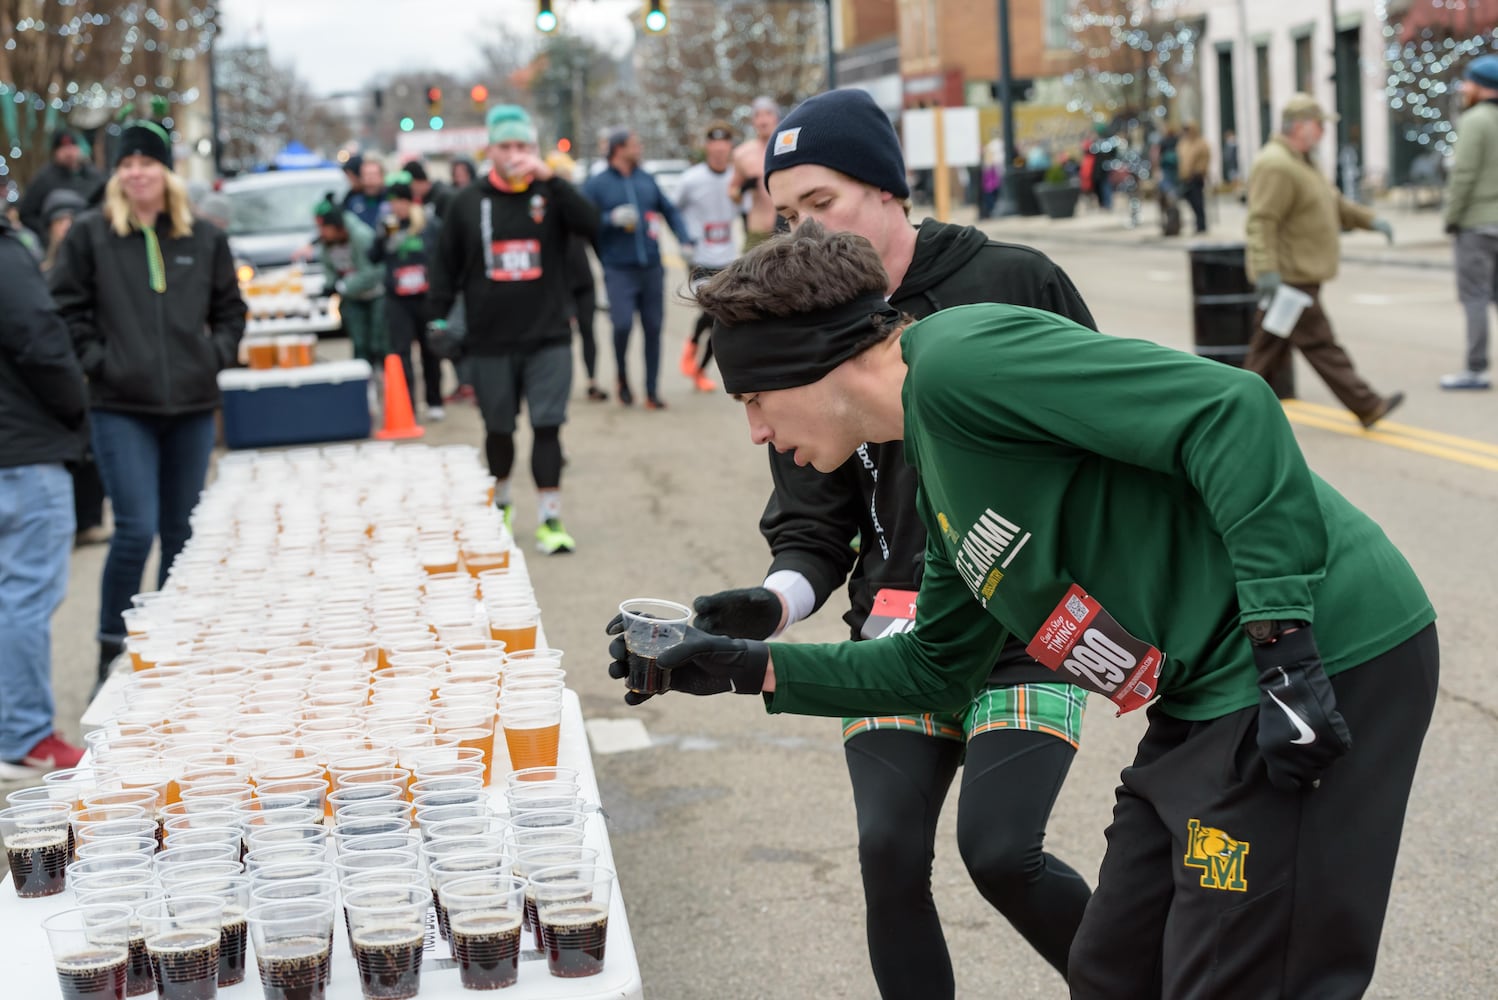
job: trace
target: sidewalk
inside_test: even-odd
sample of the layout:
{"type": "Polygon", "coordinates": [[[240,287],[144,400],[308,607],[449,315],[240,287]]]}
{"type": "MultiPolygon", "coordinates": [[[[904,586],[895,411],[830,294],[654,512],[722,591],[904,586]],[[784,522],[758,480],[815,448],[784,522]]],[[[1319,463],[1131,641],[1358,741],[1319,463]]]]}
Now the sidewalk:
{"type": "MultiPolygon", "coordinates": [[[[1222,195],[1208,201],[1209,232],[1200,237],[1192,235],[1191,209],[1183,204],[1182,235],[1166,239],[1161,233],[1158,210],[1153,202],[1142,205],[1139,227],[1129,229],[1127,203],[1117,198],[1111,212],[1101,212],[1085,198],[1073,219],[1057,220],[1039,217],[1010,216],[978,222],[973,206],[955,206],[952,222],[977,225],[992,236],[1009,242],[1099,244],[1183,252],[1196,241],[1243,242],[1247,211],[1234,195],[1222,195]]],[[[1375,202],[1373,211],[1392,222],[1396,240],[1391,247],[1379,233],[1362,230],[1342,234],[1341,260],[1351,263],[1452,270],[1451,239],[1444,234],[1440,209],[1413,210],[1393,197],[1375,202]]],[[[917,218],[928,210],[923,206],[911,212],[917,218]]]]}

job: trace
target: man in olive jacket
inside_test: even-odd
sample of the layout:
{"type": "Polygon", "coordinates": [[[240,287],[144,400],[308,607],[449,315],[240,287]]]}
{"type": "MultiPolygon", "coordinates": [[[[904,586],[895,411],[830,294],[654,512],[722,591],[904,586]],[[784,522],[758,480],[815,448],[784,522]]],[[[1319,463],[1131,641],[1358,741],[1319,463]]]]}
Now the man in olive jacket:
{"type": "Polygon", "coordinates": [[[1458,295],[1466,317],[1467,347],[1464,371],[1441,377],[1442,389],[1488,389],[1488,307],[1495,299],[1494,281],[1498,271],[1498,55],[1488,54],[1473,60],[1466,69],[1461,89],[1465,110],[1458,120],[1456,153],[1446,198],[1445,231],[1453,236],[1458,295]]]}
{"type": "Polygon", "coordinates": [[[1369,428],[1403,402],[1403,392],[1380,396],[1357,373],[1347,352],[1336,340],[1319,296],[1320,287],[1338,273],[1340,231],[1344,229],[1378,230],[1392,243],[1393,227],[1366,208],[1342,196],[1321,173],[1309,154],[1321,142],[1327,121],[1336,121],[1309,94],[1292,94],[1282,112],[1282,128],[1255,157],[1248,181],[1247,268],[1264,308],[1283,282],[1312,297],[1287,338],[1263,330],[1261,311],[1244,366],[1274,383],[1277,375],[1291,364],[1290,346],[1297,347],[1340,401],[1369,428]]]}

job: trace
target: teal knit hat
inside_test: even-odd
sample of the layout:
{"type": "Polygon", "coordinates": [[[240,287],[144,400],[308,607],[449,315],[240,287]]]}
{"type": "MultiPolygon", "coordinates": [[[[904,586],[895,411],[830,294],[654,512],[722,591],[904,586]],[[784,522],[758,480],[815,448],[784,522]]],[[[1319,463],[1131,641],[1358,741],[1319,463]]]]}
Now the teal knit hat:
{"type": "Polygon", "coordinates": [[[537,140],[537,132],[528,113],[522,108],[516,105],[497,105],[488,111],[486,121],[488,136],[490,143],[513,141],[535,144],[537,140]]]}

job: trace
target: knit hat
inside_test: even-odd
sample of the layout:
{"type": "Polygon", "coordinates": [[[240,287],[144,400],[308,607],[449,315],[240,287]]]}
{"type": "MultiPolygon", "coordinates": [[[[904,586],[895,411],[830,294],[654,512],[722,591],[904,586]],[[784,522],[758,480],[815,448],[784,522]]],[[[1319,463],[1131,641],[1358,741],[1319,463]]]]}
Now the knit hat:
{"type": "Polygon", "coordinates": [[[321,224],[340,227],[344,226],[344,212],[334,192],[328,191],[314,209],[315,219],[321,224]]]}
{"type": "Polygon", "coordinates": [[[43,202],[42,213],[45,222],[49,225],[59,217],[76,215],[87,207],[87,202],[83,195],[69,188],[56,188],[47,195],[43,202]]]}
{"type": "Polygon", "coordinates": [[[633,130],[626,126],[619,126],[610,129],[606,136],[606,156],[611,157],[616,150],[627,143],[633,134],[633,130]]]}
{"type": "Polygon", "coordinates": [[[852,89],[828,91],[805,100],[781,121],[766,148],[763,176],[766,185],[774,171],[804,164],[821,165],[905,199],[910,195],[900,143],[888,118],[866,91],[852,89]]]}
{"type": "Polygon", "coordinates": [[[358,153],[351,153],[344,162],[342,166],[343,171],[356,176],[361,172],[363,160],[362,155],[358,153]]]}
{"type": "Polygon", "coordinates": [[[116,154],[115,167],[128,156],[139,154],[158,161],[170,171],[173,167],[170,135],[164,127],[154,121],[144,120],[135,120],[125,125],[116,154]]]}
{"type": "Polygon", "coordinates": [[[391,174],[386,179],[386,193],[388,197],[393,199],[414,200],[412,185],[413,177],[409,171],[404,170],[391,174]]]}
{"type": "Polygon", "coordinates": [[[516,105],[497,105],[488,110],[486,121],[488,137],[491,143],[510,142],[520,142],[533,144],[537,142],[537,132],[529,114],[522,108],[516,105]]]}
{"type": "Polygon", "coordinates": [[[1478,57],[1468,64],[1464,73],[1466,79],[1480,86],[1491,89],[1498,89],[1498,54],[1489,53],[1478,57]]]}
{"type": "Polygon", "coordinates": [[[409,175],[411,181],[427,181],[429,178],[421,161],[412,159],[401,166],[402,171],[409,175]]]}
{"type": "Polygon", "coordinates": [[[62,129],[53,134],[51,141],[51,149],[54,153],[60,146],[67,145],[79,146],[78,138],[70,129],[62,129]]]}

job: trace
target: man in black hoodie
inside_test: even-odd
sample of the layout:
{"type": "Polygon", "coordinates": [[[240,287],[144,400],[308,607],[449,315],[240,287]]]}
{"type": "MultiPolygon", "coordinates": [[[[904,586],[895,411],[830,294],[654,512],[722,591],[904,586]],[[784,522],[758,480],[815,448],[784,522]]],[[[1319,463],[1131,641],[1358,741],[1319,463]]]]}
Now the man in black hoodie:
{"type": "MultiPolygon", "coordinates": [[[[936,827],[943,800],[958,766],[965,763],[958,815],[958,847],[980,892],[1057,971],[1065,975],[1068,951],[1091,892],[1080,874],[1042,849],[1044,827],[1077,746],[1085,695],[1024,654],[1024,642],[1011,642],[994,668],[987,688],[964,713],[844,720],[845,752],[855,798],[871,960],[882,997],[933,1000],[954,995],[953,972],[929,885],[936,827]]],[[[763,175],[777,212],[793,227],[808,218],[870,239],[889,274],[889,302],[917,320],[949,306],[998,301],[1050,310],[1095,329],[1095,322],[1065,272],[1033,248],[993,242],[977,229],[927,220],[917,230],[908,223],[908,189],[899,143],[886,116],[863,91],[841,89],[808,99],[780,123],[766,151],[763,175]]],[[[738,637],[764,639],[814,612],[847,579],[852,608],[847,618],[855,640],[910,627],[910,602],[920,585],[926,540],[916,509],[916,476],[898,443],[862,446],[844,467],[826,476],[770,449],[774,490],[760,524],[774,556],[765,584],[697,598],[698,627],[738,637]]]]}
{"type": "Polygon", "coordinates": [[[40,236],[45,244],[50,243],[44,208],[49,194],[60,189],[72,190],[86,200],[90,200],[103,185],[105,179],[84,157],[81,145],[76,135],[69,130],[63,129],[53,135],[51,162],[32,179],[18,205],[18,210],[22,225],[40,236]]]}
{"type": "Polygon", "coordinates": [[[72,484],[65,464],[82,459],[83,425],[87,407],[87,386],[66,326],[58,315],[36,264],[4,218],[0,218],[0,324],[0,567],[0,684],[6,706],[0,717],[0,780],[34,779],[55,768],[76,766],[83,752],[54,735],[51,672],[51,618],[66,592],[74,528],[72,484]]]}

